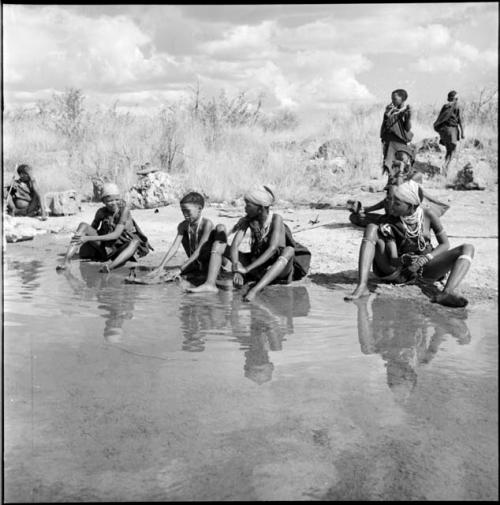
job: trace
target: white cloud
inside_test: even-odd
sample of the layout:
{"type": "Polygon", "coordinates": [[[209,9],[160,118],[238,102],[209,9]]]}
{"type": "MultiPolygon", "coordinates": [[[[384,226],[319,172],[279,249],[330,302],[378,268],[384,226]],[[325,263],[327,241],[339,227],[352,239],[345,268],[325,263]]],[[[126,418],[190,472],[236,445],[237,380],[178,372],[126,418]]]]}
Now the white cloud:
{"type": "MultiPolygon", "coordinates": [[[[27,103],[31,98],[70,86],[75,86],[96,97],[122,98],[127,104],[140,103],[155,106],[165,100],[178,98],[199,80],[205,93],[214,93],[224,88],[230,93],[245,90],[268,95],[270,103],[305,110],[332,108],[342,102],[373,100],[385,95],[387,89],[411,79],[413,90],[425,92],[431,74],[454,76],[458,88],[467,76],[479,74],[485,79],[497,72],[498,51],[483,34],[475,39],[477,31],[463,27],[492,8],[490,4],[429,4],[238,6],[215,8],[210,7],[162,5],[130,6],[29,6],[14,4],[4,6],[4,82],[7,101],[27,103]]],[[[497,37],[498,20],[489,24],[487,30],[497,37]]]]}
{"type": "Polygon", "coordinates": [[[115,87],[133,84],[139,80],[148,81],[175,74],[180,63],[165,53],[160,54],[155,52],[151,38],[140,30],[130,19],[125,16],[90,18],[53,6],[34,9],[19,5],[11,5],[4,8],[4,78],[6,85],[17,85],[29,90],[34,86],[43,87],[53,87],[73,85],[98,89],[108,86],[115,87]]]}

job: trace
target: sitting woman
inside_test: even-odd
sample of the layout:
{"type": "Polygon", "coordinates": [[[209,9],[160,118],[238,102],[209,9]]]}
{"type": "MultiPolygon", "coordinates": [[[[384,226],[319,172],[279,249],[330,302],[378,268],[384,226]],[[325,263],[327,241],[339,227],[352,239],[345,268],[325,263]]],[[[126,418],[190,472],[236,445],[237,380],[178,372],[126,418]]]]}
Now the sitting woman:
{"type": "Polygon", "coordinates": [[[466,299],[456,294],[455,290],[469,269],[474,253],[474,247],[469,244],[463,244],[450,250],[447,236],[437,215],[430,209],[421,207],[418,186],[413,180],[394,187],[390,203],[390,215],[380,224],[369,223],[365,231],[360,250],[358,271],[359,275],[358,285],[353,293],[344,299],[349,300],[356,299],[369,294],[368,279],[371,265],[376,276],[385,281],[396,283],[407,283],[420,277],[429,281],[437,281],[449,273],[444,289],[432,301],[452,307],[464,307],[468,303],[466,299]],[[431,229],[439,243],[434,249],[430,241],[431,229]]]}
{"type": "MultiPolygon", "coordinates": [[[[389,212],[389,202],[393,192],[393,188],[411,180],[420,183],[422,182],[422,174],[417,172],[413,166],[414,162],[414,158],[410,149],[402,149],[395,152],[395,158],[392,163],[392,167],[388,175],[388,182],[384,189],[387,193],[385,198],[379,202],[371,206],[363,207],[360,201],[348,201],[348,208],[351,212],[349,219],[352,223],[358,226],[365,227],[370,223],[378,224],[382,220],[386,218],[389,212]],[[384,209],[384,214],[375,213],[374,211],[384,209]]],[[[432,210],[439,218],[449,209],[449,205],[441,202],[424,191],[419,184],[419,196],[423,207],[432,210]]]]}
{"type": "Polygon", "coordinates": [[[17,172],[20,178],[15,180],[8,189],[7,198],[7,212],[13,216],[19,216],[34,217],[40,215],[42,220],[47,220],[47,215],[43,204],[44,199],[36,181],[32,174],[32,169],[29,165],[24,164],[17,166],[17,172]]]}
{"type": "Polygon", "coordinates": [[[58,266],[57,270],[64,270],[68,265],[72,257],[80,246],[79,259],[88,259],[94,261],[105,262],[110,261],[110,263],[103,266],[100,271],[107,272],[120,266],[129,260],[136,261],[134,256],[136,252],[139,257],[145,256],[152,249],[146,237],[132,218],[129,207],[120,196],[118,187],[112,183],[104,183],[101,195],[104,206],[98,209],[91,225],[83,222],[79,225],[66,253],[63,264],[58,266]]]}
{"type": "Polygon", "coordinates": [[[290,231],[280,215],[270,211],[270,206],[275,202],[275,196],[269,188],[261,186],[245,194],[245,210],[246,216],[240,219],[232,231],[236,233],[230,247],[223,241],[216,241],[212,250],[207,279],[203,285],[188,290],[192,292],[217,291],[216,282],[224,256],[231,260],[234,286],[241,287],[248,282],[256,282],[243,298],[247,301],[252,301],[258,293],[266,286],[273,283],[289,283],[305,276],[309,268],[311,254],[305,247],[294,241],[290,231]],[[251,233],[251,244],[249,253],[240,252],[239,247],[248,229],[251,233]]]}

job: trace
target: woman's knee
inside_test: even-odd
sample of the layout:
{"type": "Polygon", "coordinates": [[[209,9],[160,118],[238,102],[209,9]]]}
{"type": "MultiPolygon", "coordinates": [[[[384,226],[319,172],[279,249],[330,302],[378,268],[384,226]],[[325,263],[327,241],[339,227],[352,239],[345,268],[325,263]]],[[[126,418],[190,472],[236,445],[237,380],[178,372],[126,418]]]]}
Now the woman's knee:
{"type": "Polygon", "coordinates": [[[364,238],[373,240],[374,242],[378,237],[378,227],[379,226],[374,223],[369,223],[365,229],[364,238]]]}
{"type": "Polygon", "coordinates": [[[462,244],[460,247],[460,254],[463,255],[468,255],[472,258],[474,257],[475,249],[473,245],[471,244],[465,243],[467,244],[462,244]]]}
{"type": "Polygon", "coordinates": [[[294,257],[295,251],[293,247],[289,246],[286,246],[282,252],[281,256],[289,260],[290,259],[291,259],[294,257]]]}
{"type": "Polygon", "coordinates": [[[222,224],[217,224],[215,228],[214,239],[219,242],[227,243],[227,232],[226,227],[222,224]]]}

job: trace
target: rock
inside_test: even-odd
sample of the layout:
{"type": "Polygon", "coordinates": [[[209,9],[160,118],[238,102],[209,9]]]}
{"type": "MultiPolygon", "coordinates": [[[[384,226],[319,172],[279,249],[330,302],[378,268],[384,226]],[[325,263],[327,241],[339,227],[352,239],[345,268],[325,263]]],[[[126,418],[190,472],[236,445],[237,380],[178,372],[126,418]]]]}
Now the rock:
{"type": "Polygon", "coordinates": [[[416,153],[418,154],[423,153],[427,153],[431,152],[440,153],[439,137],[435,137],[433,138],[425,138],[419,142],[415,145],[416,153]]]}
{"type": "Polygon", "coordinates": [[[81,211],[81,205],[80,207],[81,198],[79,194],[76,190],[65,190],[67,191],[55,192],[49,192],[45,194],[45,201],[51,215],[56,216],[73,215],[81,211]]]}
{"type": "Polygon", "coordinates": [[[182,190],[180,182],[170,175],[162,171],[149,172],[140,178],[138,182],[129,190],[129,201],[131,208],[145,208],[147,209],[165,206],[177,202],[181,196],[182,190]]]}
{"type": "Polygon", "coordinates": [[[439,167],[427,161],[428,162],[424,162],[417,160],[413,163],[413,167],[416,171],[424,174],[431,178],[435,177],[435,176],[440,174],[440,170],[441,171],[439,167]]]}
{"type": "Polygon", "coordinates": [[[35,235],[47,233],[47,230],[36,229],[32,226],[23,221],[30,218],[18,218],[7,215],[4,215],[4,237],[6,242],[12,243],[29,240],[33,239],[35,235]]]}

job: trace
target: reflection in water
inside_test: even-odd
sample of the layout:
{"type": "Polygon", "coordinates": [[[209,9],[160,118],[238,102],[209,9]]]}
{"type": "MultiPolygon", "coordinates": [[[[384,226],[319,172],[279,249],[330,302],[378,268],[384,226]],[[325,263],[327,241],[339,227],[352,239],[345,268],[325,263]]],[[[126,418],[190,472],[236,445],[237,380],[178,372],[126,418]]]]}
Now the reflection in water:
{"type": "Polygon", "coordinates": [[[181,330],[184,338],[182,344],[182,350],[190,352],[200,352],[205,350],[205,333],[214,330],[220,330],[226,328],[229,323],[229,317],[230,307],[228,307],[228,302],[231,298],[230,292],[220,290],[216,295],[205,300],[201,304],[198,297],[190,295],[183,296],[179,309],[179,315],[181,323],[181,330]]]}
{"type": "Polygon", "coordinates": [[[245,361],[244,370],[245,376],[258,384],[271,380],[274,366],[270,361],[268,352],[281,350],[284,337],[293,332],[293,318],[307,316],[311,307],[307,290],[303,285],[264,292],[258,299],[251,303],[243,302],[240,293],[229,291],[219,291],[216,298],[205,299],[201,304],[199,297],[187,296],[183,298],[180,309],[181,326],[184,338],[182,346],[184,351],[199,352],[205,349],[204,335],[211,330],[229,329],[233,337],[245,351],[245,361]]]}
{"type": "Polygon", "coordinates": [[[468,344],[472,338],[466,323],[466,312],[453,312],[427,304],[419,305],[406,299],[387,299],[371,296],[355,301],[358,311],[358,333],[361,350],[365,354],[379,353],[386,363],[388,385],[398,401],[406,402],[417,384],[417,369],[419,365],[429,363],[437,352],[441,344],[449,334],[457,339],[460,344],[468,344]]]}
{"type": "Polygon", "coordinates": [[[262,294],[259,300],[250,304],[243,303],[240,299],[234,306],[232,315],[234,334],[245,350],[245,376],[260,385],[271,380],[274,366],[270,361],[268,351],[282,351],[282,342],[287,334],[293,333],[293,318],[307,316],[310,309],[309,296],[306,287],[302,286],[284,288],[277,291],[270,291],[262,294]],[[249,310],[250,325],[245,328],[241,327],[240,311],[249,310]]]}
{"type": "Polygon", "coordinates": [[[20,293],[24,299],[31,299],[35,290],[40,286],[40,282],[35,282],[40,276],[43,262],[38,260],[26,261],[19,261],[15,260],[8,262],[8,266],[15,270],[20,276],[23,289],[20,293]]]}
{"type": "Polygon", "coordinates": [[[81,279],[77,277],[68,269],[62,272],[75,292],[77,294],[88,300],[96,298],[98,302],[98,308],[102,310],[102,315],[105,319],[105,323],[103,335],[105,341],[111,343],[119,343],[122,339],[124,322],[133,318],[133,313],[135,304],[136,290],[133,285],[123,284],[122,280],[111,275],[100,273],[96,265],[88,262],[79,262],[79,267],[81,279]]]}

